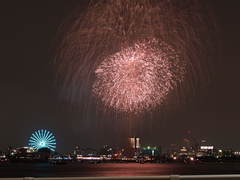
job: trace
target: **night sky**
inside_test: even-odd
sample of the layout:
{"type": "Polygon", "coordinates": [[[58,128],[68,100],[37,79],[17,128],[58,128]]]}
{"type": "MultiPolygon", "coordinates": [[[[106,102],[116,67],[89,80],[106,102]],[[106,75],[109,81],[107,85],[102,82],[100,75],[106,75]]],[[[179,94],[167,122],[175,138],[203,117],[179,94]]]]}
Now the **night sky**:
{"type": "MultiPolygon", "coordinates": [[[[51,48],[55,35],[60,24],[69,11],[79,2],[75,0],[20,0],[2,0],[0,3],[0,22],[1,44],[0,53],[1,71],[0,82],[1,86],[0,91],[0,138],[0,150],[4,149],[10,146],[14,148],[28,145],[28,141],[32,133],[40,129],[45,129],[51,131],[57,140],[57,147],[56,151],[63,153],[69,152],[72,153],[75,146],[86,148],[94,148],[99,149],[100,145],[107,144],[114,146],[121,146],[116,138],[114,141],[93,128],[87,129],[79,128],[79,131],[73,130],[70,117],[66,113],[59,97],[59,92],[54,86],[54,77],[52,69],[52,53],[51,48]]],[[[170,149],[171,144],[176,144],[178,148],[182,146],[182,138],[189,138],[193,146],[194,141],[203,138],[207,139],[207,144],[212,145],[219,149],[234,149],[240,151],[240,75],[240,35],[240,1],[236,0],[210,0],[212,5],[218,22],[222,32],[221,44],[223,56],[223,61],[221,67],[214,73],[210,84],[206,87],[206,91],[198,91],[191,105],[187,105],[184,113],[179,113],[170,118],[163,123],[159,123],[154,132],[147,130],[138,133],[141,139],[141,146],[162,146],[164,150],[170,149]],[[190,129],[192,137],[187,134],[190,129]]]]}

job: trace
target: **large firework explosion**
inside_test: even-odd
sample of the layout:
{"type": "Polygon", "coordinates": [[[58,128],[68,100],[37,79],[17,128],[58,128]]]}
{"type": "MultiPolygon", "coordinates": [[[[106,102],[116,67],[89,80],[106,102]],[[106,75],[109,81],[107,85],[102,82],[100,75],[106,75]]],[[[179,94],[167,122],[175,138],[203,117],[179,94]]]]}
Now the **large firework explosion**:
{"type": "Polygon", "coordinates": [[[116,123],[123,122],[128,126],[137,120],[142,122],[146,117],[151,118],[160,114],[164,114],[171,109],[177,108],[194,94],[194,90],[200,84],[203,88],[209,76],[208,70],[215,62],[215,55],[217,51],[217,28],[209,6],[206,1],[190,0],[100,0],[96,1],[89,1],[76,7],[60,27],[56,40],[58,47],[55,58],[56,76],[62,86],[62,94],[67,100],[74,112],[81,112],[81,121],[86,122],[90,115],[92,119],[102,119],[116,123]]]}
{"type": "Polygon", "coordinates": [[[133,112],[139,114],[146,111],[154,109],[156,105],[161,104],[170,91],[176,86],[177,81],[182,81],[185,66],[183,62],[179,61],[179,55],[170,47],[163,43],[161,44],[154,40],[150,42],[146,42],[135,44],[134,46],[126,48],[114,54],[107,57],[100,65],[95,72],[97,77],[93,86],[93,91],[97,96],[100,99],[104,102],[104,104],[117,110],[124,112],[133,112]]]}

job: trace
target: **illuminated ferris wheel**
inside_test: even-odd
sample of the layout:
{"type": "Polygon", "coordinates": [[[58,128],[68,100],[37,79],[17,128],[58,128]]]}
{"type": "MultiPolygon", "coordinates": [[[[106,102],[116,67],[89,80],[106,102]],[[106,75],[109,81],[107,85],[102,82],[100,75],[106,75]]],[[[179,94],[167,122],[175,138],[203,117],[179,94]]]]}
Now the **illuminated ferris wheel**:
{"type": "Polygon", "coordinates": [[[53,151],[56,147],[56,140],[52,133],[50,131],[44,130],[37,130],[39,131],[35,131],[30,138],[29,143],[30,146],[37,150],[41,148],[48,148],[53,151]]]}

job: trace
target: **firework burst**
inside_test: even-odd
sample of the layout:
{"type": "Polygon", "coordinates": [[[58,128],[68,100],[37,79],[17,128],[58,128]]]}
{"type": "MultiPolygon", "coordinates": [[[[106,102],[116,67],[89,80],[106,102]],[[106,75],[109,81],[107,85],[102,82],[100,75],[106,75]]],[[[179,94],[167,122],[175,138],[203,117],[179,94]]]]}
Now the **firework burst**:
{"type": "Polygon", "coordinates": [[[97,77],[93,87],[93,92],[108,106],[120,111],[140,113],[150,109],[155,109],[155,105],[161,104],[169,92],[171,90],[176,86],[177,82],[183,79],[185,64],[179,60],[179,54],[177,53],[170,47],[164,43],[159,43],[155,40],[151,40],[153,41],[136,44],[107,57],[100,65],[95,72],[97,77]]]}
{"type": "Polygon", "coordinates": [[[96,112],[95,119],[99,118],[99,113],[106,114],[118,120],[120,116],[126,119],[127,114],[143,114],[157,112],[166,113],[166,109],[171,109],[181,104],[194,94],[195,87],[204,86],[209,76],[208,69],[218,60],[213,56],[218,53],[218,38],[217,27],[211,12],[211,9],[205,1],[191,0],[104,0],[94,1],[92,0],[82,4],[73,10],[65,21],[61,25],[56,39],[57,49],[55,59],[56,77],[61,84],[62,90],[62,94],[71,105],[72,103],[75,111],[84,111],[81,117],[87,119],[87,114],[92,114],[96,112]],[[125,115],[115,115],[122,112],[125,115]]]}

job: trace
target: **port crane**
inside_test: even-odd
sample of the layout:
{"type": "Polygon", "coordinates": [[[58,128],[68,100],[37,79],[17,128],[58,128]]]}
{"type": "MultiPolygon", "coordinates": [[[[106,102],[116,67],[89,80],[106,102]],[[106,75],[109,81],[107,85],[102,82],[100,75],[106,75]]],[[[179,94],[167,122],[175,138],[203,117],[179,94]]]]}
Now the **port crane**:
{"type": "Polygon", "coordinates": [[[195,141],[194,148],[196,151],[197,151],[199,147],[199,140],[197,140],[192,136],[191,131],[188,131],[189,136],[190,136],[193,141],[194,143],[195,141]]]}

